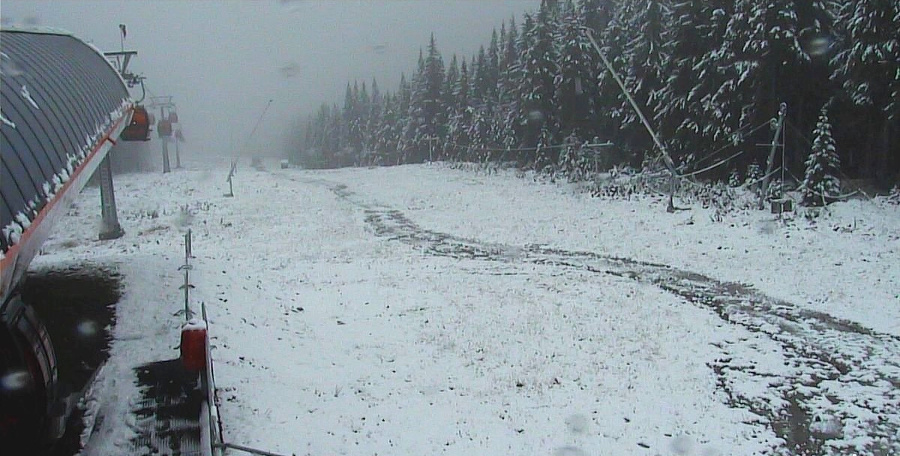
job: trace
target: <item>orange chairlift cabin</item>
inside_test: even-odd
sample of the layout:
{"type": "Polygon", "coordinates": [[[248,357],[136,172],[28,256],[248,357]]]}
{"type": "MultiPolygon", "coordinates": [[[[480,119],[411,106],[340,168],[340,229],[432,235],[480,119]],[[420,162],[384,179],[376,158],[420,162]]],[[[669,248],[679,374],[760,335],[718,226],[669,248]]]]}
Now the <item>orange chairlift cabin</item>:
{"type": "Polygon", "coordinates": [[[142,106],[135,106],[132,116],[131,123],[122,131],[120,138],[126,141],[150,141],[150,126],[152,121],[146,108],[142,106]]]}
{"type": "MultiPolygon", "coordinates": [[[[151,128],[153,121],[152,117],[148,111],[144,106],[138,104],[134,107],[130,124],[124,129],[119,138],[126,141],[149,141],[151,128]]],[[[127,51],[123,49],[122,51],[105,52],[104,55],[117,70],[130,88],[140,84],[142,91],[141,101],[147,93],[144,84],[144,77],[132,73],[128,71],[128,65],[132,58],[137,55],[137,51],[131,50],[127,51]]]]}
{"type": "Polygon", "coordinates": [[[163,118],[157,122],[157,130],[159,138],[167,138],[172,136],[173,132],[172,122],[167,118],[163,118]]]}

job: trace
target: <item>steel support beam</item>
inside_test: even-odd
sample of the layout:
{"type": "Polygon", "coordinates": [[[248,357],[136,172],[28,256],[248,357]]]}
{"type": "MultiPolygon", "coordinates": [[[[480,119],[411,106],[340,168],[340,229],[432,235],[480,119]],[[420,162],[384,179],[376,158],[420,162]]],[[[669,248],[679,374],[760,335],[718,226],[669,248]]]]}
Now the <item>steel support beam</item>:
{"type": "Polygon", "coordinates": [[[101,163],[98,170],[100,180],[101,206],[102,224],[99,236],[99,240],[107,240],[120,238],[124,235],[124,231],[120,226],[117,215],[117,208],[115,198],[110,154],[107,154],[101,163]]]}

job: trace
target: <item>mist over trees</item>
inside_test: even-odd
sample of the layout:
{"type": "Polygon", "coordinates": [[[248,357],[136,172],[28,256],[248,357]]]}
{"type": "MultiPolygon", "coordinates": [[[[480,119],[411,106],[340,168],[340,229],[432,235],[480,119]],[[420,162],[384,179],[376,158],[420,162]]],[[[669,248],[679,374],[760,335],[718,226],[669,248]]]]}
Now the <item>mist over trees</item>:
{"type": "Polygon", "coordinates": [[[900,178],[900,3],[890,0],[845,0],[798,2],[787,0],[714,0],[699,2],[668,0],[544,0],[538,10],[504,22],[473,56],[451,55],[446,61],[434,36],[420,52],[415,73],[403,76],[397,89],[381,91],[376,82],[348,82],[342,106],[325,104],[305,122],[292,148],[293,160],[309,168],[404,164],[438,160],[507,162],[526,169],[581,173],[588,156],[603,170],[617,165],[644,169],[658,159],[659,152],[584,32],[589,29],[664,142],[680,171],[687,173],[706,167],[713,157],[735,156],[701,175],[710,179],[746,178],[764,164],[773,133],[770,124],[783,102],[788,106],[785,122],[786,168],[802,181],[811,152],[822,153],[822,145],[812,143],[822,135],[821,116],[826,115],[840,173],[849,178],[873,178],[886,185],[900,178]]]}

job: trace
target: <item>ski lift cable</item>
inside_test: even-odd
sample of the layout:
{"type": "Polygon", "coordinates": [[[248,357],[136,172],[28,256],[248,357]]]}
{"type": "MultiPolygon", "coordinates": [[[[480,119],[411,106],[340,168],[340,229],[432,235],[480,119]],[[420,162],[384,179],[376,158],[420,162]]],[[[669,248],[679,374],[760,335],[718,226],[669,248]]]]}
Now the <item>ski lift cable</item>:
{"type": "Polygon", "coordinates": [[[155,94],[148,88],[146,88],[146,94],[150,96],[150,98],[157,98],[155,94]]]}
{"type": "MultiPolygon", "coordinates": [[[[859,190],[855,190],[851,192],[843,194],[835,195],[827,195],[819,192],[813,189],[808,188],[804,188],[803,191],[808,191],[816,195],[824,198],[845,199],[856,194],[861,192],[859,190]]],[[[802,182],[802,180],[797,178],[789,169],[788,174],[794,179],[798,182],[802,182]]]]}
{"type": "MultiPolygon", "coordinates": [[[[743,138],[739,143],[736,143],[732,141],[726,144],[700,159],[693,163],[695,166],[711,158],[727,148],[736,146],[736,145],[743,142],[743,138]]],[[[731,135],[733,136],[736,134],[741,133],[741,138],[745,135],[751,135],[762,128],[763,128],[771,123],[767,121],[759,125],[744,133],[740,131],[749,127],[749,124],[736,131],[731,135]]]]}
{"type": "Polygon", "coordinates": [[[780,166],[771,171],[771,172],[753,181],[745,183],[745,186],[751,186],[759,183],[766,179],[767,179],[771,177],[776,173],[780,171],[782,167],[780,166]]]}
{"type": "Polygon", "coordinates": [[[459,144],[453,141],[446,141],[445,144],[456,148],[465,150],[470,149],[474,149],[479,151],[496,152],[513,152],[532,151],[563,148],[571,146],[590,147],[606,147],[614,145],[609,142],[604,143],[566,144],[550,145],[539,147],[513,148],[493,148],[485,147],[467,146],[459,144]]]}
{"type": "Polygon", "coordinates": [[[249,144],[253,136],[257,130],[261,122],[272,103],[274,99],[269,99],[264,109],[258,118],[254,127],[244,143],[242,148],[233,152],[230,170],[226,181],[230,182],[235,172],[238,161],[242,154],[242,152],[249,144]]]}
{"type": "Polygon", "coordinates": [[[747,150],[741,150],[736,153],[722,160],[702,169],[686,174],[679,175],[681,177],[691,177],[700,174],[718,167],[739,156],[745,153],[747,150]]]}

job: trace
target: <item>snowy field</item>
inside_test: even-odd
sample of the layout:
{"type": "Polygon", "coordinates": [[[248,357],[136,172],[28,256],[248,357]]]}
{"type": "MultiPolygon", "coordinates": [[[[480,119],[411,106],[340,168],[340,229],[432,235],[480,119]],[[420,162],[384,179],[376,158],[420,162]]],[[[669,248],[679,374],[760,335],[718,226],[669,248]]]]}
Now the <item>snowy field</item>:
{"type": "Polygon", "coordinates": [[[266,170],[238,169],[234,198],[225,198],[227,165],[205,170],[196,165],[170,174],[131,174],[116,177],[120,221],[128,234],[118,240],[98,243],[99,191],[88,188],[49,240],[33,269],[95,265],[119,271],[125,283],[109,362],[98,378],[91,407],[105,417],[85,454],[117,454],[133,435],[130,407],[139,395],[131,370],[140,363],[177,357],[183,233],[190,227],[194,236],[193,305],[205,302],[210,313],[213,354],[226,440],[287,455],[600,455],[900,454],[900,208],[875,200],[834,204],[827,219],[779,221],[765,211],[740,213],[712,223],[709,210],[698,207],[668,215],[663,202],[649,197],[617,202],[592,198],[568,185],[537,183],[509,172],[490,174],[458,170],[442,164],[328,171],[283,170],[268,162],[266,170]]]}

